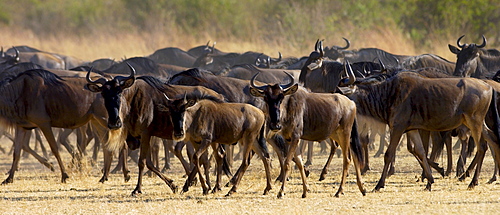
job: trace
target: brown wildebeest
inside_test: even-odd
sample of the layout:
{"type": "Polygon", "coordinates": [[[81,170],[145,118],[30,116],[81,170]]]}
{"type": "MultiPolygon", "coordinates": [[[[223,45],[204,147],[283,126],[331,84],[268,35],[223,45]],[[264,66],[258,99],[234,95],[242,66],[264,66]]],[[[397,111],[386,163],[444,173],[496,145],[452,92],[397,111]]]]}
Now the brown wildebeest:
{"type": "Polygon", "coordinates": [[[357,132],[355,120],[356,116],[356,104],[341,94],[332,94],[312,93],[294,83],[294,77],[289,74],[292,81],[288,84],[284,85],[277,84],[260,86],[256,86],[254,81],[258,73],[250,80],[251,86],[250,91],[253,96],[259,97],[263,97],[267,105],[267,111],[266,113],[269,118],[269,128],[274,132],[279,132],[289,144],[289,148],[286,152],[286,158],[282,166],[282,171],[283,175],[282,186],[277,196],[280,198],[284,195],[285,189],[286,179],[288,175],[292,158],[294,158],[301,174],[303,186],[303,192],[302,197],[305,198],[308,190],[302,159],[300,153],[296,153],[299,139],[314,141],[321,141],[326,139],[330,139],[336,141],[342,149],[343,157],[343,167],[341,183],[335,197],[343,193],[343,187],[346,178],[352,150],[353,153],[357,179],[357,184],[362,194],[365,195],[365,190],[362,182],[360,169],[364,164],[364,160],[357,132]]]}
{"type": "MultiPolygon", "coordinates": [[[[383,81],[367,80],[366,84],[358,82],[356,92],[348,96],[356,102],[358,109],[358,114],[369,117],[389,125],[391,131],[390,138],[390,143],[384,158],[384,167],[381,177],[374,190],[378,191],[384,187],[389,166],[394,160],[396,148],[403,133],[406,133],[413,143],[413,149],[423,170],[428,181],[425,190],[431,190],[431,186],[434,181],[427,158],[418,130],[437,131],[447,131],[458,127],[463,124],[470,129],[472,137],[479,141],[481,137],[489,138],[487,127],[483,127],[485,117],[488,111],[494,92],[489,85],[480,80],[467,78],[428,78],[412,72],[401,72],[383,81]]],[[[484,155],[484,150],[478,150],[479,161],[469,189],[476,185],[484,155]]],[[[347,72],[352,73],[351,68],[347,66],[347,72]]],[[[497,155],[498,150],[494,149],[497,155]]],[[[476,145],[480,144],[477,140],[476,145]]],[[[495,132],[499,130],[495,128],[495,132]]]]}
{"type": "MultiPolygon", "coordinates": [[[[217,152],[217,145],[213,143],[224,144],[231,144],[239,142],[243,149],[243,159],[237,175],[237,179],[232,188],[227,195],[228,196],[237,191],[237,187],[243,175],[249,164],[251,150],[259,154],[264,164],[267,181],[267,185],[264,191],[264,195],[268,193],[271,188],[271,182],[269,156],[265,140],[265,117],[262,111],[254,106],[242,103],[225,103],[221,100],[214,100],[213,97],[207,99],[199,98],[191,98],[191,95],[187,95],[183,98],[170,100],[167,96],[167,107],[174,127],[172,137],[176,140],[187,140],[195,144],[196,150],[193,156],[193,162],[195,167],[190,174],[183,188],[183,192],[187,191],[197,172],[199,173],[200,181],[203,190],[203,194],[208,194],[209,189],[200,171],[199,160],[200,156],[211,146],[217,152]]],[[[217,184],[219,184],[222,168],[218,164],[217,184]]],[[[221,163],[221,158],[218,156],[214,156],[220,160],[216,163],[221,163]]],[[[221,189],[217,187],[213,189],[221,189]]]]}
{"type": "MultiPolygon", "coordinates": [[[[158,105],[161,104],[166,105],[163,93],[173,98],[186,92],[200,95],[211,95],[215,97],[223,98],[220,94],[201,86],[196,87],[172,85],[166,84],[155,78],[150,76],[135,77],[135,69],[129,64],[127,64],[132,73],[128,77],[117,76],[110,80],[103,78],[93,81],[87,75],[87,89],[93,92],[100,92],[104,99],[105,107],[108,113],[108,119],[107,126],[116,134],[118,139],[125,139],[127,133],[136,138],[140,139],[140,153],[138,163],[139,171],[137,184],[131,195],[142,194],[142,179],[145,166],[161,178],[171,189],[175,193],[177,189],[172,180],[163,175],[151,160],[151,150],[150,141],[152,136],[159,137],[165,139],[172,139],[172,132],[173,126],[169,119],[169,113],[159,110],[158,105]]],[[[110,147],[117,149],[123,147],[121,140],[119,144],[110,147]]]]}
{"type": "Polygon", "coordinates": [[[40,128],[47,140],[53,153],[57,160],[61,171],[61,181],[65,182],[69,177],[64,167],[54,135],[51,128],[53,127],[66,128],[77,128],[84,125],[89,122],[93,122],[96,127],[100,127],[99,132],[104,135],[106,128],[102,126],[106,113],[102,107],[103,100],[91,93],[86,92],[82,87],[87,80],[80,78],[72,78],[62,79],[54,74],[42,69],[34,69],[21,73],[7,83],[0,86],[0,113],[1,123],[11,128],[16,128],[14,151],[14,157],[12,167],[7,178],[2,182],[4,184],[13,182],[14,174],[19,163],[20,155],[20,150],[30,134],[28,131],[34,128],[40,128]]]}

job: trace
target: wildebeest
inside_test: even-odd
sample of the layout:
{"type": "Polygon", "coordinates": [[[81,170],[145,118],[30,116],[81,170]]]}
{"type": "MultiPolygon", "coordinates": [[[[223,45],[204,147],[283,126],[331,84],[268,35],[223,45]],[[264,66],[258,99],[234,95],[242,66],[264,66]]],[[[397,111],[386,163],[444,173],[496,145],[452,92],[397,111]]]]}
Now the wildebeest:
{"type": "MultiPolygon", "coordinates": [[[[173,184],[173,181],[162,174],[157,167],[155,167],[150,157],[150,140],[153,135],[164,139],[172,139],[172,132],[173,126],[169,118],[169,113],[159,110],[158,104],[166,105],[163,93],[172,98],[185,93],[196,93],[200,95],[211,95],[222,99],[222,96],[209,89],[202,87],[177,86],[166,84],[153,77],[149,76],[135,77],[135,70],[130,64],[126,64],[131,72],[130,76],[117,76],[110,80],[103,78],[94,81],[87,77],[87,89],[93,92],[100,92],[104,99],[106,108],[108,115],[107,126],[115,133],[119,134],[118,139],[124,139],[127,133],[140,140],[140,154],[138,162],[139,171],[138,178],[138,182],[132,194],[133,195],[142,193],[142,179],[145,166],[157,175],[171,188],[173,192],[176,192],[177,186],[173,184]]],[[[112,148],[121,148],[123,145],[116,145],[112,148]]],[[[121,144],[123,141],[115,142],[121,144]]]]}
{"type": "Polygon", "coordinates": [[[365,195],[365,190],[362,183],[360,167],[364,166],[364,159],[361,150],[361,146],[357,134],[356,124],[355,120],[356,116],[356,104],[341,94],[327,94],[311,93],[294,83],[294,78],[289,74],[292,81],[286,85],[274,84],[270,85],[256,86],[255,81],[257,74],[250,80],[251,86],[250,91],[253,96],[259,97],[263,97],[266,102],[267,109],[266,114],[268,118],[269,128],[274,132],[279,132],[289,145],[286,151],[286,158],[283,163],[282,170],[283,175],[282,186],[278,194],[279,198],[283,196],[285,192],[285,186],[290,169],[290,162],[294,159],[297,164],[302,178],[303,188],[303,192],[302,197],[305,198],[308,191],[305,172],[303,167],[301,155],[296,152],[299,140],[320,141],[327,139],[335,140],[342,148],[343,158],[343,167],[341,183],[335,197],[343,193],[343,189],[351,156],[351,149],[354,157],[354,163],[356,171],[357,184],[362,194],[365,195]]]}
{"type": "Polygon", "coordinates": [[[62,79],[54,74],[42,69],[34,69],[21,73],[7,83],[0,86],[0,113],[2,124],[15,128],[16,132],[14,156],[12,167],[7,178],[3,183],[12,183],[16,169],[19,163],[20,153],[22,146],[26,141],[29,134],[28,130],[38,127],[42,131],[48,142],[52,151],[58,162],[61,172],[61,181],[65,182],[68,176],[59,153],[58,147],[53,133],[52,132],[52,127],[68,128],[77,128],[89,122],[96,122],[95,125],[99,126],[99,120],[102,120],[106,114],[100,106],[103,101],[96,96],[82,89],[86,79],[76,78],[72,78],[62,79]]]}
{"type": "Polygon", "coordinates": [[[453,75],[461,77],[472,77],[484,79],[492,79],[496,73],[496,72],[500,70],[500,51],[493,49],[483,49],[486,45],[486,39],[483,34],[482,40],[483,38],[482,44],[478,45],[473,43],[471,44],[461,44],[460,41],[465,35],[462,35],[457,41],[458,48],[452,45],[448,45],[451,52],[457,55],[456,66],[453,75]]]}
{"type": "MultiPolygon", "coordinates": [[[[431,186],[434,181],[431,172],[418,130],[437,131],[447,131],[458,127],[462,124],[469,128],[474,140],[480,140],[481,136],[485,137],[489,136],[481,134],[487,133],[483,128],[484,119],[488,111],[494,92],[490,86],[480,80],[465,78],[426,78],[416,73],[402,72],[383,81],[379,81],[375,79],[367,80],[366,84],[360,83],[356,84],[357,88],[355,92],[349,96],[357,105],[358,114],[389,125],[390,131],[390,143],[384,157],[384,168],[380,179],[375,188],[376,192],[385,186],[385,180],[387,176],[389,166],[393,161],[395,154],[396,148],[403,133],[406,133],[413,143],[414,150],[420,164],[423,168],[427,179],[426,189],[431,191],[431,186]]],[[[469,187],[473,187],[477,184],[477,180],[482,164],[478,163],[474,177],[469,187]]],[[[346,73],[353,73],[348,65],[346,73]]],[[[494,131],[499,131],[495,127],[494,131]]],[[[476,145],[480,144],[476,141],[476,145]]]]}
{"type": "Polygon", "coordinates": [[[196,61],[196,57],[195,57],[188,53],[178,48],[171,47],[165,48],[157,50],[152,54],[146,57],[154,61],[159,64],[167,64],[180,66],[185,67],[192,67],[195,61],[196,61]]]}
{"type": "Polygon", "coordinates": [[[147,75],[159,77],[167,78],[174,74],[178,72],[177,68],[168,66],[162,66],[165,64],[160,64],[151,59],[143,57],[133,57],[124,60],[111,66],[111,67],[101,72],[108,74],[126,74],[126,71],[128,71],[128,63],[136,70],[137,75],[147,75]]]}
{"type": "Polygon", "coordinates": [[[324,47],[324,55],[330,59],[336,61],[344,57],[344,56],[343,52],[350,47],[350,41],[347,39],[343,37],[344,41],[346,42],[346,46],[342,47],[338,46],[334,46],[328,47],[329,46],[324,47]]]}
{"type": "MultiPolygon", "coordinates": [[[[203,194],[208,194],[209,189],[200,170],[199,161],[200,156],[212,145],[215,152],[217,152],[217,146],[212,143],[225,144],[232,144],[238,142],[242,148],[243,152],[243,159],[237,176],[237,180],[227,195],[230,195],[237,191],[237,187],[243,175],[249,164],[249,159],[251,150],[259,154],[264,164],[266,173],[267,185],[263,194],[267,194],[271,188],[269,156],[265,140],[265,117],[263,111],[249,104],[237,103],[226,103],[222,100],[214,99],[210,97],[206,99],[202,98],[191,98],[191,96],[186,94],[184,98],[174,99],[170,100],[167,96],[167,107],[174,127],[172,137],[177,141],[186,140],[195,143],[196,151],[193,156],[193,162],[195,167],[190,174],[182,191],[187,191],[190,184],[198,171],[200,182],[203,189],[203,194]]],[[[220,181],[222,168],[218,167],[217,181],[220,181]]]]}
{"type": "Polygon", "coordinates": [[[224,55],[228,53],[224,52],[223,52],[216,48],[215,49],[216,42],[214,41],[212,46],[210,48],[210,40],[209,40],[206,45],[205,45],[194,47],[188,50],[187,53],[188,53],[196,58],[209,53],[211,54],[218,55],[224,55]]]}
{"type": "Polygon", "coordinates": [[[430,68],[428,67],[439,69],[443,71],[443,72],[447,74],[452,75],[455,69],[455,63],[447,60],[439,56],[432,54],[423,54],[421,55],[413,56],[409,57],[401,63],[401,68],[412,70],[424,68],[430,68]]]}
{"type": "MultiPolygon", "coordinates": [[[[228,71],[217,75],[236,78],[244,80],[250,80],[256,73],[260,73],[257,80],[266,83],[278,83],[287,81],[289,79],[288,75],[284,74],[282,69],[274,69],[258,68],[254,65],[250,64],[246,64],[242,65],[238,65],[234,66],[228,71]]],[[[286,70],[290,73],[295,77],[299,76],[300,71],[296,70],[286,70]]]]}

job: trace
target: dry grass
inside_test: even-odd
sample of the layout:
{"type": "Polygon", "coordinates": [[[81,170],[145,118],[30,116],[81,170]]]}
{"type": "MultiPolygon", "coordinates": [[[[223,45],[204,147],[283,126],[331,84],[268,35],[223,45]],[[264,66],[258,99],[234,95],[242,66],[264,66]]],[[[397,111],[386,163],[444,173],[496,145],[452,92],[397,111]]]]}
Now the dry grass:
{"type": "MultiPolygon", "coordinates": [[[[13,184],[0,186],[1,214],[360,214],[459,214],[496,214],[500,205],[500,187],[496,184],[485,184],[493,170],[493,163],[489,152],[485,161],[480,185],[473,190],[467,190],[469,179],[462,183],[453,177],[441,177],[435,173],[436,180],[432,192],[424,191],[425,183],[415,181],[421,170],[415,159],[402,147],[397,156],[396,165],[396,174],[387,180],[386,188],[377,193],[368,192],[364,198],[358,190],[355,181],[352,165],[344,195],[339,198],[333,197],[340,180],[341,158],[334,158],[330,172],[325,181],[318,181],[320,171],[327,155],[319,153],[319,148],[315,149],[315,158],[308,181],[310,186],[308,198],[301,199],[302,189],[297,171],[293,172],[285,198],[277,200],[276,195],[280,185],[275,183],[270,195],[263,197],[262,192],[265,186],[265,176],[260,160],[254,159],[239,188],[239,192],[230,197],[223,197],[229,188],[224,187],[221,193],[202,195],[200,186],[194,186],[185,194],[173,194],[167,186],[157,177],[144,177],[143,195],[134,198],[130,194],[135,187],[137,167],[131,162],[132,182],[124,183],[121,174],[112,174],[110,180],[103,184],[99,183],[101,165],[79,172],[74,171],[70,175],[70,180],[65,184],[61,184],[59,172],[51,172],[30,157],[22,159],[20,167],[13,184]]],[[[371,157],[371,171],[363,177],[367,190],[373,189],[380,175],[383,159],[371,157]]],[[[179,162],[173,158],[173,169],[165,173],[174,179],[177,186],[182,186],[184,181],[179,162]]],[[[0,154],[0,172],[7,172],[12,161],[11,156],[0,154]]],[[[274,161],[273,177],[278,176],[278,163],[274,161]]],[[[1,145],[5,148],[10,147],[10,142],[2,138],[1,145]]],[[[67,154],[63,153],[66,163],[70,160],[67,154]]],[[[439,163],[445,163],[442,158],[439,163]]],[[[52,156],[52,162],[56,163],[52,156]]]]}
{"type": "MultiPolygon", "coordinates": [[[[178,47],[185,50],[204,44],[209,40],[218,42],[216,47],[221,50],[231,52],[238,52],[253,51],[262,52],[277,58],[279,50],[285,57],[290,56],[300,57],[308,55],[313,50],[314,40],[302,48],[286,41],[286,38],[274,38],[264,41],[257,41],[243,42],[238,38],[215,38],[207,33],[203,38],[208,38],[203,40],[196,40],[200,35],[184,35],[180,36],[175,32],[170,32],[122,33],[108,33],[104,32],[97,34],[73,35],[58,34],[47,37],[40,37],[27,30],[1,29],[0,37],[1,45],[6,48],[16,45],[26,45],[50,52],[73,56],[86,60],[92,60],[100,58],[112,58],[119,60],[126,57],[145,56],[152,54],[155,50],[167,47],[178,47]]],[[[338,45],[342,46],[346,43],[341,38],[347,37],[351,42],[351,49],[357,49],[371,47],[380,48],[394,54],[409,55],[415,55],[427,53],[437,54],[449,60],[454,61],[456,57],[448,50],[447,43],[455,44],[454,38],[449,41],[437,40],[430,40],[429,44],[433,44],[432,49],[423,49],[408,38],[405,33],[400,31],[381,27],[376,30],[361,32],[357,31],[342,33],[338,35],[323,35],[318,37],[325,39],[325,46],[338,45]]]]}

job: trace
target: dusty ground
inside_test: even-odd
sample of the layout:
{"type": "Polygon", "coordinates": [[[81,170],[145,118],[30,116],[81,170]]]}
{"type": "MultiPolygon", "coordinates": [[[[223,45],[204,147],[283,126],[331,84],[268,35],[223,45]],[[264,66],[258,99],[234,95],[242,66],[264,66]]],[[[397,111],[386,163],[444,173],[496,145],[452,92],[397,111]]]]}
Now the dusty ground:
{"type": "MultiPolygon", "coordinates": [[[[350,174],[344,195],[339,198],[333,196],[338,186],[340,177],[341,159],[335,158],[326,180],[319,183],[319,175],[327,154],[319,154],[319,146],[315,152],[315,158],[308,181],[310,186],[310,192],[307,198],[301,198],[302,189],[298,172],[294,171],[288,187],[288,191],[283,199],[275,198],[280,185],[275,183],[270,195],[262,196],[265,185],[265,176],[260,160],[254,159],[239,188],[239,192],[230,197],[223,197],[230,189],[225,187],[221,192],[204,196],[200,186],[193,187],[185,194],[175,194],[157,177],[144,177],[143,195],[134,198],[130,194],[136,185],[137,167],[131,160],[132,181],[125,183],[121,174],[113,174],[105,184],[98,183],[101,165],[89,167],[82,171],[71,171],[69,181],[65,184],[60,183],[60,171],[52,172],[30,157],[23,158],[13,184],[0,186],[0,214],[7,214],[360,214],[472,214],[497,214],[500,207],[500,186],[496,184],[485,184],[493,172],[493,163],[489,151],[484,163],[480,185],[473,190],[466,190],[471,178],[461,183],[454,177],[442,177],[435,173],[436,180],[432,192],[424,191],[425,183],[416,182],[421,170],[414,157],[410,155],[404,147],[397,153],[396,174],[387,180],[386,188],[377,193],[369,192],[366,196],[362,196],[355,183],[354,171],[351,164],[350,174]]],[[[371,152],[371,170],[364,176],[365,188],[371,192],[379,178],[383,163],[383,158],[374,158],[371,152]]],[[[182,176],[181,167],[177,160],[173,159],[173,168],[165,174],[174,179],[177,186],[182,186],[185,180],[182,176]]],[[[0,172],[6,173],[10,168],[12,157],[0,152],[0,172]]],[[[279,174],[278,162],[273,160],[273,178],[279,174]]],[[[11,143],[2,138],[0,146],[8,150],[11,143]]],[[[65,154],[64,160],[71,170],[69,155],[65,154]]],[[[58,165],[55,159],[51,157],[52,164],[58,165]]],[[[445,159],[441,158],[438,163],[445,163],[445,159]]]]}

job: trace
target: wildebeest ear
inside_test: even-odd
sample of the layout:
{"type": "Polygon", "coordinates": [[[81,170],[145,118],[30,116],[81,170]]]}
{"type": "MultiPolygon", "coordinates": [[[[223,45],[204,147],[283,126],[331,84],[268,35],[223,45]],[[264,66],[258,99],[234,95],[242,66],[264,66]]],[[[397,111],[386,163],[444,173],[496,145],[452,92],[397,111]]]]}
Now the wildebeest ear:
{"type": "Polygon", "coordinates": [[[291,87],[285,90],[284,94],[285,96],[288,95],[294,94],[298,89],[298,84],[296,84],[291,87]]]}
{"type": "Polygon", "coordinates": [[[250,89],[250,93],[252,96],[259,97],[264,97],[264,93],[260,90],[252,87],[250,89]]]}
{"type": "Polygon", "coordinates": [[[121,89],[125,89],[131,87],[135,81],[135,78],[129,78],[123,81],[121,81],[120,86],[123,88],[121,89]]]}
{"type": "Polygon", "coordinates": [[[193,99],[188,99],[186,104],[186,108],[188,108],[196,104],[197,101],[193,99]]]}
{"type": "Polygon", "coordinates": [[[85,89],[89,90],[89,91],[97,93],[97,92],[101,92],[102,91],[102,87],[101,87],[96,84],[92,83],[89,83],[85,85],[85,89]]]}
{"type": "Polygon", "coordinates": [[[460,49],[450,44],[448,44],[448,46],[451,52],[455,54],[459,54],[460,53],[460,49]]]}

